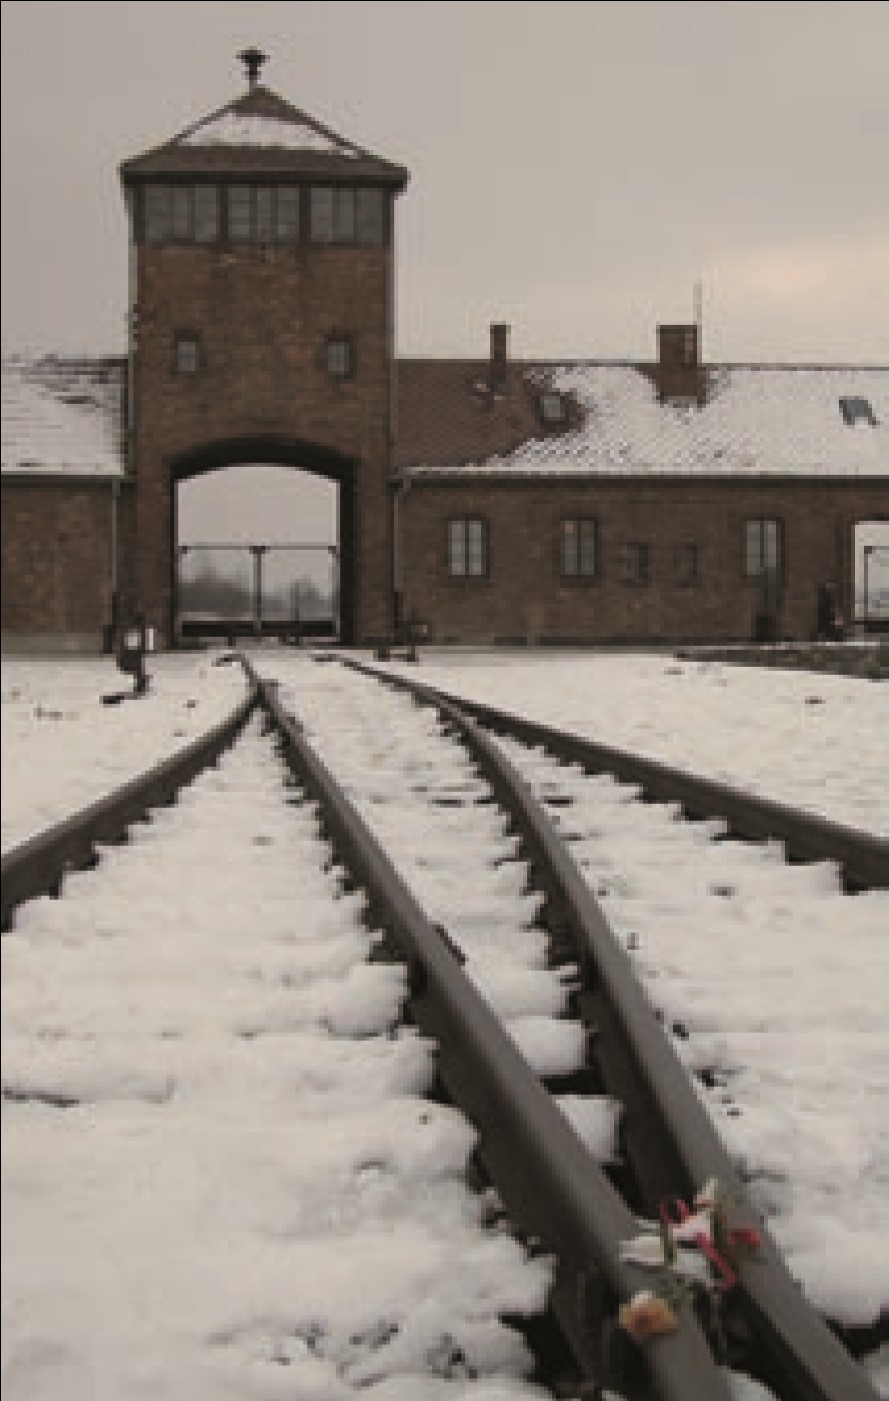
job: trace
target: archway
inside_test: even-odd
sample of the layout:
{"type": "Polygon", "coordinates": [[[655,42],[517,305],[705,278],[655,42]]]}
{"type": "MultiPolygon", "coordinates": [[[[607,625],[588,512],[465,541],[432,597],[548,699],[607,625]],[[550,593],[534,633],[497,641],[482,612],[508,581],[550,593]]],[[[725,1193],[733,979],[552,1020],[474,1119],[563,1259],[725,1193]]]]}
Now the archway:
{"type": "Polygon", "coordinates": [[[264,437],[206,444],[171,462],[172,531],[171,638],[180,642],[189,634],[248,633],[294,637],[315,630],[349,643],[354,639],[358,572],[355,557],[355,461],[315,444],[264,437]],[[236,520],[231,518],[231,503],[239,501],[236,520]],[[204,515],[197,509],[203,491],[204,515]]]}

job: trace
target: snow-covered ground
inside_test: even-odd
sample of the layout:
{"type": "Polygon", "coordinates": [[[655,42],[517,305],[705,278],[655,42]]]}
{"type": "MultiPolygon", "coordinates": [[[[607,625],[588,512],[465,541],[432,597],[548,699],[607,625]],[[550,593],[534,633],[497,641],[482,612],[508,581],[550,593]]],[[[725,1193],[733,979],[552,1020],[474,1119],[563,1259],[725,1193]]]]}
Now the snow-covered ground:
{"type": "Polygon", "coordinates": [[[508,1235],[480,1228],[483,1204],[463,1183],[474,1132],[456,1111],[422,1098],[435,1070],[431,1047],[411,1031],[395,1031],[405,990],[403,968],[367,960],[373,936],[360,924],[361,899],[338,891],[310,806],[283,803],[283,767],[254,720],[246,737],[172,806],[134,829],[131,844],[105,852],[101,870],[70,877],[64,899],[31,901],[2,943],[3,1391],[8,1401],[109,1398],[347,1398],[371,1385],[389,1401],[467,1397],[487,1401],[543,1395],[522,1380],[531,1363],[522,1337],[499,1316],[540,1311],[551,1279],[548,1262],[529,1259],[508,1235]]]}
{"type": "Polygon", "coordinates": [[[679,661],[667,654],[604,652],[584,653],[430,649],[422,651],[420,666],[392,663],[396,670],[472,700],[484,702],[609,745],[637,751],[667,763],[808,810],[868,832],[889,836],[889,685],[834,675],[737,667],[719,662],[679,661]]]}
{"type": "Polygon", "coordinates": [[[7,656],[3,658],[0,727],[2,738],[2,846],[3,852],[82,808],[160,761],[174,748],[182,748],[229,715],[248,692],[240,665],[215,666],[209,653],[177,653],[148,656],[145,667],[151,679],[147,694],[132,700],[133,680],[119,671],[113,657],[95,658],[76,656],[66,658],[7,656]],[[105,706],[101,697],[122,692],[129,696],[123,703],[105,706]]]}
{"type": "MultiPolygon", "coordinates": [[[[507,753],[536,786],[571,800],[557,809],[589,880],[668,1026],[679,1023],[688,1039],[680,1043],[682,1058],[695,1069],[718,1069],[727,1080],[730,1098],[720,1089],[704,1098],[737,1163],[753,1178],[755,1198],[770,1217],[794,1273],[818,1307],[846,1323],[871,1323],[889,1303],[889,1269],[883,1243],[889,1236],[889,1032],[884,992],[889,983],[889,892],[844,896],[833,866],[787,866],[778,848],[715,840],[721,824],[686,823],[671,808],[634,802],[635,791],[604,776],[596,780],[508,743],[507,753]]],[[[441,827],[434,843],[422,805],[434,762],[435,718],[405,698],[358,674],[344,679],[338,666],[307,667],[303,658],[281,655],[270,663],[282,700],[296,711],[316,745],[399,864],[431,915],[456,934],[471,969],[478,940],[487,948],[500,921],[493,885],[479,891],[473,855],[482,841],[473,807],[456,808],[451,833],[441,827]]],[[[478,785],[459,745],[448,740],[455,788],[469,802],[478,785]]],[[[508,927],[515,974],[524,953],[519,910],[508,927]]],[[[496,872],[500,884],[523,888],[520,869],[510,862],[496,872]]]]}
{"type": "MultiPolygon", "coordinates": [[[[426,1372],[422,1390],[389,1380],[377,1396],[505,1398],[525,1394],[520,1349],[492,1323],[462,1333],[475,1355],[510,1373],[502,1384],[429,1375],[460,1368],[442,1341],[443,1319],[465,1320],[462,1298],[447,1293],[452,1261],[469,1258],[491,1309],[531,1307],[547,1283],[506,1242],[476,1246],[474,1207],[458,1182],[467,1149],[466,1126],[436,1110],[421,1126],[419,1102],[429,1063],[418,1039],[388,1038],[370,1071],[367,1036],[392,1024],[401,992],[389,969],[362,966],[369,942],[348,902],[330,915],[329,880],[304,810],[281,805],[273,756],[252,737],[178,805],[108,854],[104,871],[71,877],[71,899],[31,902],[3,942],[3,1068],[3,1141],[3,1381],[14,1397],[129,1395],[345,1396],[370,1376],[426,1372]],[[357,1246],[363,1264],[338,1275],[321,1249],[331,1236],[357,1246]],[[432,1300],[414,1324],[382,1337],[368,1320],[394,1319],[417,1298],[432,1300]],[[394,1285],[381,1266],[391,1252],[398,1263],[394,1285]]],[[[627,804],[604,782],[605,808],[587,821],[613,830],[597,853],[589,830],[578,848],[655,1001],[689,1029],[688,1060],[728,1065],[738,1117],[723,1125],[733,1151],[766,1169],[758,1180],[797,1248],[796,1265],[825,1303],[859,1319],[888,1302],[886,1183],[889,1178],[889,1036],[878,1006],[886,985],[886,896],[842,897],[824,869],[784,871],[775,854],[708,843],[698,827],[699,864],[691,870],[665,810],[646,808],[647,846],[625,824],[627,804]],[[858,1285],[848,1251],[864,1250],[858,1285]],[[809,935],[793,914],[801,896],[809,935]]],[[[411,675],[735,781],[874,831],[889,829],[886,691],[879,683],[674,662],[666,656],[425,654],[411,675]]],[[[202,655],[152,658],[149,697],[105,708],[100,695],[126,684],[109,660],[3,660],[4,848],[83,805],[226,714],[245,692],[241,671],[202,655]]],[[[293,705],[314,706],[312,722],[336,768],[336,711],[322,697],[347,675],[286,648],[257,654],[260,672],[282,677],[293,705]]],[[[423,714],[383,691],[361,717],[408,777],[420,759],[398,716],[423,714]]],[[[361,766],[358,745],[352,783],[385,798],[381,764],[361,766]]],[[[436,876],[417,851],[413,871],[432,901],[436,876]]],[[[525,998],[520,979],[500,992],[525,998]]],[[[889,1396],[885,1355],[879,1387],[889,1396]]]]}

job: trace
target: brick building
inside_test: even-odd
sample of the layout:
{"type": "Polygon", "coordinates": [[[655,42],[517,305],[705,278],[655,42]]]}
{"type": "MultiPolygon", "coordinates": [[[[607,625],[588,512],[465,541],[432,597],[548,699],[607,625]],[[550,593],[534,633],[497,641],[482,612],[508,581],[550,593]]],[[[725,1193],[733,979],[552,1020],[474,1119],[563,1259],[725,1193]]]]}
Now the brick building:
{"type": "Polygon", "coordinates": [[[130,232],[129,346],[125,360],[7,362],[3,374],[2,610],[4,646],[82,648],[107,644],[115,625],[139,608],[168,643],[176,639],[176,483],[216,468],[259,461],[308,470],[338,483],[341,637],[352,644],[388,640],[410,623],[438,642],[734,641],[754,635],[811,636],[819,585],[833,579],[846,617],[853,613],[855,526],[862,521],[889,521],[889,369],[704,366],[695,326],[661,326],[653,363],[519,363],[510,359],[507,326],[490,327],[490,355],[479,361],[395,359],[393,229],[407,171],[334,133],[257,82],[259,55],[249,52],[247,93],[120,169],[130,232]]]}

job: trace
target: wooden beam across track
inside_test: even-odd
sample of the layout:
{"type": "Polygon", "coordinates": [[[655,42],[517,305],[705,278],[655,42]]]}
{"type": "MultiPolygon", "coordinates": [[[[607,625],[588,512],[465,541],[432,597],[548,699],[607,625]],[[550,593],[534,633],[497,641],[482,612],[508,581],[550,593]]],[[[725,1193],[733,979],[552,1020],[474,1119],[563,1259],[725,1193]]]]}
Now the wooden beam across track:
{"type": "Polygon", "coordinates": [[[92,804],[22,843],[2,855],[2,931],[11,929],[15,908],[26,900],[48,894],[57,894],[66,872],[86,867],[94,860],[96,845],[119,842],[130,825],[144,819],[150,809],[171,803],[177,792],[217,759],[222,752],[234,742],[255,707],[257,701],[255,687],[228,717],[181,750],[92,804]]]}
{"type": "MultiPolygon", "coordinates": [[[[480,725],[464,712],[463,704],[413,680],[344,657],[345,665],[411,694],[420,703],[433,706],[459,735],[512,820],[561,928],[573,941],[581,973],[580,1009],[589,1034],[594,1037],[594,1057],[607,1091],[624,1105],[623,1147],[654,1216],[659,1202],[676,1196],[688,1201],[711,1179],[717,1179],[727,1230],[755,1230],[762,1240],[759,1250],[738,1265],[738,1283],[731,1300],[741,1331],[754,1338],[768,1360],[769,1379],[778,1381],[782,1401],[873,1401],[875,1393],[865,1373],[805,1298],[751,1202],[744,1185],[593,894],[568,849],[522,777],[480,725]]],[[[541,743],[535,726],[533,743],[541,743]]]]}
{"type": "MultiPolygon", "coordinates": [[[[657,1287],[658,1274],[621,1259],[620,1245],[638,1235],[638,1220],[609,1181],[471,981],[436,926],[431,923],[392,862],[307,739],[298,720],[282,708],[275,683],[259,681],[260,702],[280,735],[283,755],[300,786],[318,803],[325,833],[351,879],[366,892],[373,915],[397,947],[409,973],[408,1009],[413,1022],[438,1044],[438,1073],[451,1099],[473,1123],[479,1135],[479,1155],[515,1226],[558,1261],[552,1306],[583,1375],[595,1382],[613,1365],[616,1309],[636,1294],[657,1287]]],[[[620,1381],[626,1401],[694,1401],[728,1401],[730,1391],[689,1301],[677,1302],[678,1329],[645,1343],[620,1381]]]]}

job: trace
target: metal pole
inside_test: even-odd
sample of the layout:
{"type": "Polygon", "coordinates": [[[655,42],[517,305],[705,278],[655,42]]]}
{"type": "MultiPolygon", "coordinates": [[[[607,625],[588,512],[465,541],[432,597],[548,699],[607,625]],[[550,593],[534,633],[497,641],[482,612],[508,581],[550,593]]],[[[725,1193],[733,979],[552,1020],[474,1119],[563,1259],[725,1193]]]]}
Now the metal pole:
{"type": "Polygon", "coordinates": [[[867,630],[869,619],[869,560],[871,552],[874,547],[866,544],[863,548],[863,583],[864,597],[863,620],[865,630],[867,630]]]}
{"type": "Polygon", "coordinates": [[[267,547],[260,545],[249,546],[253,555],[254,573],[254,631],[257,636],[261,636],[262,630],[262,557],[267,547]]]}

